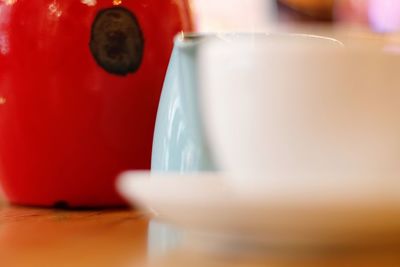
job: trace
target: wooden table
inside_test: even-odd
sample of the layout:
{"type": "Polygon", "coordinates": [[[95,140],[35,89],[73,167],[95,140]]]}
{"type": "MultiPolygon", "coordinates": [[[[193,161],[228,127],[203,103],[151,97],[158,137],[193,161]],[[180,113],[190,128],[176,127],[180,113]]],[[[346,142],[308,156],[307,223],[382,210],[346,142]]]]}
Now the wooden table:
{"type": "Polygon", "coordinates": [[[149,259],[148,252],[148,243],[149,221],[142,212],[131,210],[92,211],[62,211],[8,206],[0,203],[0,267],[10,266],[48,267],[78,266],[93,267],[109,266],[116,267],[142,266],[171,267],[201,267],[243,266],[299,267],[306,266],[331,267],[329,266],[400,267],[400,251],[388,251],[360,253],[331,253],[305,256],[293,255],[288,252],[283,252],[278,255],[266,254],[262,259],[244,258],[233,256],[204,254],[187,248],[182,248],[168,253],[163,260],[159,259],[149,259]]]}
{"type": "Polygon", "coordinates": [[[96,267],[107,266],[143,266],[142,262],[146,259],[147,229],[148,221],[140,212],[127,210],[105,211],[79,211],[75,212],[25,208],[21,207],[11,207],[3,205],[0,209],[0,267],[13,266],[51,267],[74,266],[96,267]]]}

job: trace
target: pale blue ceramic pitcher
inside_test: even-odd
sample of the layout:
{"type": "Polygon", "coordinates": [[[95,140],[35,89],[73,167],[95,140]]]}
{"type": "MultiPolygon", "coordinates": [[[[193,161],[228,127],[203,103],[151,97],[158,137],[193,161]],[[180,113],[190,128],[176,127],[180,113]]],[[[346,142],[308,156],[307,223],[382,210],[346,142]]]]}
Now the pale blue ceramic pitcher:
{"type": "MultiPolygon", "coordinates": [[[[198,87],[196,59],[198,44],[206,37],[201,35],[189,34],[177,36],[164,83],[162,94],[160,100],[156,122],[153,145],[152,156],[152,171],[187,172],[210,171],[215,169],[203,133],[198,105],[197,91],[198,87]]],[[[149,235],[148,240],[150,257],[160,255],[178,246],[182,237],[181,232],[177,229],[165,224],[152,221],[149,226],[149,235]]]]}
{"type": "Polygon", "coordinates": [[[199,44],[208,37],[196,34],[183,34],[175,37],[175,44],[166,76],[160,101],[156,123],[153,145],[152,158],[152,171],[159,171],[187,172],[206,171],[210,171],[215,169],[203,133],[198,106],[198,99],[197,94],[198,86],[196,60],[196,56],[199,44]]]}

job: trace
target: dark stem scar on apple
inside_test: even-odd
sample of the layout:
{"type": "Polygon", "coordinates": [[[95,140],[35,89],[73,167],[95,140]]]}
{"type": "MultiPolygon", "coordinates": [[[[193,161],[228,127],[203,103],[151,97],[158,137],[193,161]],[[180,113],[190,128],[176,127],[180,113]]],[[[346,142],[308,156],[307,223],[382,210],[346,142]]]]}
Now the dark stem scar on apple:
{"type": "Polygon", "coordinates": [[[144,50],[144,39],[142,31],[138,21],[134,14],[126,8],[120,7],[111,7],[113,8],[104,9],[98,12],[92,26],[90,41],[90,49],[92,54],[98,65],[111,74],[119,75],[123,76],[137,71],[141,66],[144,50]]]}

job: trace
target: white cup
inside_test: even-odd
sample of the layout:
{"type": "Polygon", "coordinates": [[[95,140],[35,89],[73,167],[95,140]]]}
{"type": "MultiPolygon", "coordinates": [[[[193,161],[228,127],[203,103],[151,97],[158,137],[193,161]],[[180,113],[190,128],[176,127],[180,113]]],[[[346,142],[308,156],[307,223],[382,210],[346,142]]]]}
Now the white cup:
{"type": "Polygon", "coordinates": [[[267,192],[279,194],[281,188],[289,188],[304,193],[314,185],[334,189],[337,184],[342,189],[351,183],[355,186],[369,178],[370,185],[379,184],[380,178],[400,176],[400,55],[396,54],[400,46],[395,42],[388,43],[379,39],[345,38],[341,40],[305,35],[277,35],[244,34],[233,36],[222,36],[204,43],[199,50],[200,105],[206,134],[215,160],[220,169],[226,173],[226,177],[239,191],[261,196],[267,192]]]}

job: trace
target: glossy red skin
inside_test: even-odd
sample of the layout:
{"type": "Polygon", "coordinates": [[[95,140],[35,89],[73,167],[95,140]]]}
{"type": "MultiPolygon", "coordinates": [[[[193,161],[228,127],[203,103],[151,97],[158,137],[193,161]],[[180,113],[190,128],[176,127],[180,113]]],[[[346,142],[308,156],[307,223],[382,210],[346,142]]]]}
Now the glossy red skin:
{"type": "Polygon", "coordinates": [[[141,27],[145,41],[144,57],[140,68],[136,73],[120,76],[110,74],[98,66],[90,52],[89,45],[91,26],[98,11],[113,6],[113,0],[97,0],[97,4],[90,6],[79,0],[19,0],[9,6],[0,0],[0,176],[2,188],[11,203],[45,206],[51,206],[60,201],[66,202],[71,207],[104,207],[124,205],[125,203],[115,190],[115,180],[120,171],[150,169],[152,139],[157,108],[162,85],[173,43],[173,37],[181,30],[188,31],[192,30],[187,3],[174,0],[124,0],[121,5],[135,13],[141,27]]]}

